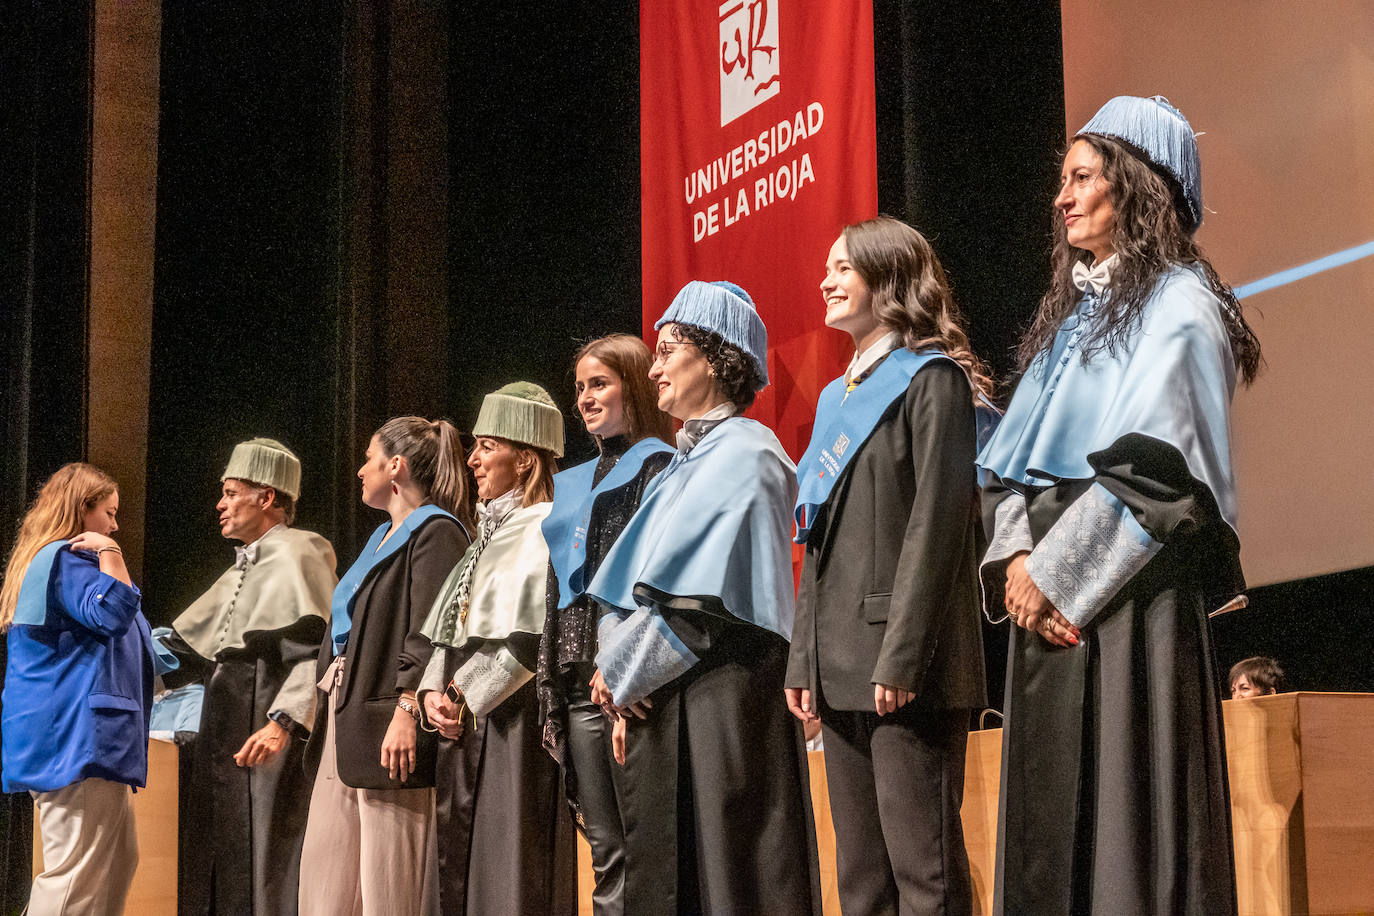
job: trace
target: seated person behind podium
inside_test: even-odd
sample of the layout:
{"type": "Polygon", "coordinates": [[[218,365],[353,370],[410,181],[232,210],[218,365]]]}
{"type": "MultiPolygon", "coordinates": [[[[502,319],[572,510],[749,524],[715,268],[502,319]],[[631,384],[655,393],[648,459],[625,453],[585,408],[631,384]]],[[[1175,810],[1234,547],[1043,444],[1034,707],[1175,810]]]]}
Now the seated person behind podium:
{"type": "Polygon", "coordinates": [[[118,491],[114,480],[90,464],[74,463],[63,466],[47,481],[23,521],[0,591],[0,631],[7,631],[8,660],[3,698],[3,792],[28,792],[34,797],[42,827],[44,871],[35,878],[27,912],[36,916],[61,913],[120,914],[139,859],[129,789],[146,785],[148,732],[155,662],[149,627],[141,612],[141,594],[131,581],[120,550],[111,535],[117,531],[118,491]]]}
{"type": "Polygon", "coordinates": [[[1235,664],[1229,672],[1229,682],[1232,699],[1237,699],[1276,694],[1285,690],[1284,673],[1275,659],[1264,656],[1255,656],[1243,660],[1235,664]]]}

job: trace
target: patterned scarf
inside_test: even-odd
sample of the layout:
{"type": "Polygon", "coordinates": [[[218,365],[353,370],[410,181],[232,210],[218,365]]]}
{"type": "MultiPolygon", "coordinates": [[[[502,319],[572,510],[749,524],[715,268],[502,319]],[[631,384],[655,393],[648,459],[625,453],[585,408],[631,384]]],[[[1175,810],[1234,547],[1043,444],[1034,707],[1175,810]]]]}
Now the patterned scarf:
{"type": "Polygon", "coordinates": [[[517,487],[500,497],[477,505],[479,537],[466,565],[462,569],[452,600],[444,612],[443,625],[440,631],[440,642],[451,645],[455,638],[458,625],[465,622],[468,614],[473,577],[481,555],[500,526],[523,501],[523,487],[517,487]]]}

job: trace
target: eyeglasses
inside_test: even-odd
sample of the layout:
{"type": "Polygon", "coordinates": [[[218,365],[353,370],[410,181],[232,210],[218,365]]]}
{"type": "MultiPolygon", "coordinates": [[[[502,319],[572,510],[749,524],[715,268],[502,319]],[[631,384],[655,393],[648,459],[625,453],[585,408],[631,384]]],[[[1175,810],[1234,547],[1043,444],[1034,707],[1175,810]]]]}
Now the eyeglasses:
{"type": "Polygon", "coordinates": [[[690,341],[660,341],[655,349],[655,362],[666,362],[668,359],[678,348],[690,345],[690,341]]]}

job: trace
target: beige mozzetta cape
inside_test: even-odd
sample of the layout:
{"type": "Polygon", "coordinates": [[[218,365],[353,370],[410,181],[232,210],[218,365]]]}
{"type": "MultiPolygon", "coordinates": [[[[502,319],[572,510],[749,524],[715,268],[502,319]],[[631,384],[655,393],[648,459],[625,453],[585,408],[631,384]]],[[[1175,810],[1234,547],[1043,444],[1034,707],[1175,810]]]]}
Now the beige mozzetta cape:
{"type": "MultiPolygon", "coordinates": [[[[551,501],[513,510],[497,529],[478,560],[470,592],[469,609],[466,621],[457,620],[451,647],[462,647],[472,639],[501,640],[516,632],[539,634],[543,632],[549,555],[541,527],[552,506],[551,501]]],[[[471,561],[478,542],[474,542],[445,581],[422,632],[434,641],[442,630],[445,618],[451,614],[458,618],[459,609],[454,606],[458,583],[465,567],[471,561]]]]}
{"type": "Polygon", "coordinates": [[[245,568],[230,568],[174,622],[174,629],[198,655],[213,661],[223,650],[244,648],[248,633],[277,631],[311,615],[330,621],[330,599],[337,581],[335,555],[332,547],[320,534],[279,525],[258,541],[257,561],[245,568]]]}

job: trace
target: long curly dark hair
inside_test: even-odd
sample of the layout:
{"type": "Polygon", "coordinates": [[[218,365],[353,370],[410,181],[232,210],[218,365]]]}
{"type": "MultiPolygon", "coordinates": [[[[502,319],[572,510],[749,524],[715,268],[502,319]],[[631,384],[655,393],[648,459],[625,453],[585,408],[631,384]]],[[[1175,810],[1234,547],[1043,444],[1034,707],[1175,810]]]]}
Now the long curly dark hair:
{"type": "Polygon", "coordinates": [[[952,296],[943,268],[927,240],[915,229],[892,217],[881,215],[846,227],[842,231],[850,263],[870,290],[874,313],[882,325],[901,333],[904,347],[913,350],[929,347],[938,348],[961,366],[970,380],[976,401],[979,393],[991,397],[993,383],[983,363],[972,350],[960,311],[952,296]]]}
{"type": "MultiPolygon", "coordinates": [[[[1102,350],[1114,355],[1139,328],[1143,309],[1162,276],[1175,265],[1199,265],[1211,290],[1218,299],[1236,367],[1244,384],[1250,384],[1262,366],[1261,347],[1231,287],[1222,280],[1209,260],[1205,258],[1188,228],[1192,220],[1180,210],[1183,194],[1177,184],[1120,141],[1093,134],[1074,137],[1089,144],[1101,158],[1101,173],[1116,215],[1111,241],[1118,260],[1112,270],[1111,291],[1102,299],[1096,320],[1085,338],[1081,356],[1085,362],[1102,350]]],[[[1018,364],[1023,373],[1042,352],[1048,351],[1061,324],[1077,307],[1081,294],[1071,279],[1075,262],[1092,263],[1093,253],[1069,245],[1062,213],[1056,212],[1053,221],[1052,282],[1018,348],[1018,364]]]]}

